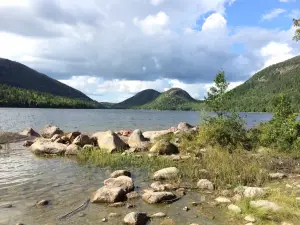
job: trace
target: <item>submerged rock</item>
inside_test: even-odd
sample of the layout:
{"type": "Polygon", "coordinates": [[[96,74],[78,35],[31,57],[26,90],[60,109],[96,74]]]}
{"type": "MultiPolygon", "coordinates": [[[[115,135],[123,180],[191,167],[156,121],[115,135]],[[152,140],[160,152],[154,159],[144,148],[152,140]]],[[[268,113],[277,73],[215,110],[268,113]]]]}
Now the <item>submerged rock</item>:
{"type": "Polygon", "coordinates": [[[132,212],[128,214],[124,217],[124,223],[130,225],[145,225],[149,224],[150,220],[149,216],[146,213],[142,212],[132,212]]]}
{"type": "Polygon", "coordinates": [[[59,128],[56,126],[46,125],[43,130],[42,135],[45,138],[52,138],[55,134],[59,134],[62,135],[63,133],[63,131],[59,128]]]}
{"type": "Polygon", "coordinates": [[[74,144],[71,144],[67,146],[66,150],[65,155],[77,155],[79,150],[80,150],[80,147],[79,146],[74,144]]]}
{"type": "Polygon", "coordinates": [[[175,167],[168,167],[170,168],[165,168],[155,172],[153,176],[153,179],[156,180],[160,180],[169,179],[178,178],[179,172],[179,170],[175,167]]]}
{"type": "Polygon", "coordinates": [[[104,181],[104,185],[108,187],[119,187],[125,190],[126,194],[127,193],[134,190],[134,184],[133,179],[127,176],[120,176],[116,178],[111,178],[107,179],[104,181]]]}
{"type": "Polygon", "coordinates": [[[164,140],[160,140],[156,144],[155,143],[149,151],[151,153],[157,153],[161,155],[166,155],[179,154],[179,151],[177,146],[173,144],[168,141],[164,140]]]}
{"type": "Polygon", "coordinates": [[[49,154],[62,155],[66,152],[67,146],[63,144],[59,143],[52,142],[48,140],[38,140],[30,146],[30,150],[35,154],[39,155],[40,154],[49,154]]]}
{"type": "Polygon", "coordinates": [[[127,149],[128,149],[128,145],[115,133],[111,131],[106,131],[108,132],[100,132],[93,135],[97,135],[97,139],[98,145],[101,149],[104,149],[111,153],[118,151],[123,151],[127,149]]]}
{"type": "Polygon", "coordinates": [[[282,208],[280,206],[273,202],[272,202],[265,200],[258,200],[256,201],[250,201],[250,207],[253,208],[269,211],[273,211],[274,212],[278,211],[282,208]]]}
{"type": "Polygon", "coordinates": [[[150,204],[160,203],[176,199],[176,195],[171,192],[159,192],[147,191],[142,195],[142,199],[146,202],[150,204]]]}
{"type": "Polygon", "coordinates": [[[114,172],[110,174],[110,178],[116,178],[120,176],[126,176],[131,177],[131,173],[129,171],[123,170],[118,170],[114,171],[114,172]]]}
{"type": "Polygon", "coordinates": [[[91,202],[94,203],[112,203],[125,201],[127,199],[126,197],[126,193],[124,189],[120,187],[103,186],[95,192],[91,199],[91,202]]]}
{"type": "Polygon", "coordinates": [[[197,186],[197,187],[201,189],[214,190],[214,186],[212,182],[207,179],[202,179],[198,181],[197,186]]]}

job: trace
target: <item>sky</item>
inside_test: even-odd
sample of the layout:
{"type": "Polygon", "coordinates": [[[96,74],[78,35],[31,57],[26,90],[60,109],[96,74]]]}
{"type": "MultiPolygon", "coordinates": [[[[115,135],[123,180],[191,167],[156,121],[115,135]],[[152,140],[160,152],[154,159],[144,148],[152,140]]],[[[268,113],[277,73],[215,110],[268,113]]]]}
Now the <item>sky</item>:
{"type": "Polygon", "coordinates": [[[83,0],[0,0],[0,57],[20,62],[79,90],[98,101],[119,102],[145,89],[153,89],[164,91],[174,87],[182,88],[190,93],[194,98],[203,99],[215,76],[220,70],[224,70],[231,88],[241,84],[256,72],[270,65],[283,61],[300,54],[300,43],[291,40],[295,30],[292,18],[300,18],[300,0],[83,0]]]}

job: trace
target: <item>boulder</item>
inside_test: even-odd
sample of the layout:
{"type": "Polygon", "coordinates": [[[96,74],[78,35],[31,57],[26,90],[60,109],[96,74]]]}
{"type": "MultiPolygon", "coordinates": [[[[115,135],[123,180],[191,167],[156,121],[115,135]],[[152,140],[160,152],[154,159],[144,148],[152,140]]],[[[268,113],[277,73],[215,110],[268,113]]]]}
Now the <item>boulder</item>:
{"type": "Polygon", "coordinates": [[[251,222],[255,223],[256,221],[255,217],[252,215],[248,215],[244,217],[244,220],[248,222],[251,222]]]}
{"type": "Polygon", "coordinates": [[[130,225],[145,225],[149,224],[150,220],[149,216],[145,213],[141,212],[132,212],[128,214],[124,217],[124,223],[130,225]]]}
{"type": "Polygon", "coordinates": [[[142,199],[146,202],[150,204],[161,203],[172,200],[176,199],[176,195],[171,192],[159,192],[147,191],[142,195],[142,199]]]}
{"type": "Polygon", "coordinates": [[[122,176],[126,176],[131,177],[131,173],[129,171],[123,170],[116,170],[118,171],[114,171],[114,172],[110,174],[110,178],[116,178],[122,176]]]}
{"type": "Polygon", "coordinates": [[[255,198],[264,196],[266,193],[266,192],[263,188],[257,187],[246,187],[243,193],[244,197],[249,198],[255,198]]]}
{"type": "Polygon", "coordinates": [[[72,132],[70,133],[66,136],[71,143],[73,142],[75,138],[81,134],[79,131],[74,131],[76,132],[72,132]]]}
{"type": "Polygon", "coordinates": [[[67,146],[66,150],[65,155],[77,155],[80,148],[79,146],[74,144],[71,144],[67,146]]]}
{"type": "Polygon", "coordinates": [[[183,131],[187,131],[193,128],[193,126],[185,122],[182,122],[178,124],[177,129],[183,131]]]}
{"type": "Polygon", "coordinates": [[[134,130],[130,136],[128,140],[128,143],[130,147],[137,147],[141,145],[142,145],[143,142],[149,141],[149,139],[145,138],[142,133],[141,130],[137,129],[139,130],[134,130]]]}
{"type": "Polygon", "coordinates": [[[154,191],[158,191],[173,190],[177,188],[178,187],[173,186],[175,185],[169,184],[163,184],[160,182],[155,182],[151,184],[150,186],[154,191]]]}
{"type": "MultiPolygon", "coordinates": [[[[28,140],[24,142],[23,145],[25,147],[30,147],[34,142],[35,141],[28,140]]],[[[1,145],[0,148],[1,150],[1,145]]]]}
{"type": "Polygon", "coordinates": [[[107,179],[104,181],[104,185],[108,187],[119,187],[125,190],[126,194],[127,193],[134,190],[134,184],[133,179],[127,176],[120,176],[116,178],[111,178],[107,179]]]}
{"type": "Polygon", "coordinates": [[[207,179],[202,179],[198,181],[197,186],[198,188],[203,189],[210,190],[214,190],[214,186],[212,182],[207,179]]]}
{"type": "Polygon", "coordinates": [[[115,133],[111,131],[106,131],[108,132],[100,132],[93,135],[97,135],[97,139],[98,145],[101,149],[104,149],[111,153],[118,151],[123,151],[127,149],[128,149],[128,145],[115,133]]]}
{"type": "Polygon", "coordinates": [[[103,186],[103,187],[97,190],[92,197],[91,200],[92,203],[110,203],[121,202],[127,200],[126,195],[126,193],[124,189],[119,187],[103,186]]]}
{"type": "Polygon", "coordinates": [[[253,208],[267,211],[271,211],[275,212],[280,210],[282,208],[276,204],[276,203],[265,200],[258,200],[256,201],[250,201],[250,207],[253,208]]]}
{"type": "Polygon", "coordinates": [[[169,179],[178,178],[179,174],[179,170],[175,167],[168,167],[170,168],[165,168],[155,172],[153,176],[153,179],[156,180],[160,180],[169,179]]]}
{"type": "Polygon", "coordinates": [[[164,140],[160,140],[152,146],[152,148],[148,151],[152,153],[157,153],[161,155],[166,155],[179,154],[179,151],[177,146],[173,144],[168,141],[164,140]]]}
{"type": "Polygon", "coordinates": [[[63,144],[59,143],[52,142],[48,140],[38,140],[30,146],[30,150],[35,154],[39,155],[40,154],[50,154],[63,155],[66,151],[67,146],[63,144]]]}
{"type": "Polygon", "coordinates": [[[228,207],[228,209],[232,212],[236,214],[241,214],[242,212],[241,208],[239,206],[232,204],[231,203],[228,207]]]}
{"type": "Polygon", "coordinates": [[[152,140],[160,136],[170,133],[172,133],[171,131],[167,130],[162,130],[158,131],[149,131],[143,132],[143,135],[144,137],[149,139],[152,140]]]}
{"type": "Polygon", "coordinates": [[[20,131],[20,135],[32,137],[40,137],[41,135],[37,132],[31,128],[25,128],[21,133],[20,131]]]}
{"type": "Polygon", "coordinates": [[[88,135],[81,134],[75,138],[72,143],[73,144],[75,144],[81,147],[85,146],[83,145],[88,145],[92,144],[92,142],[89,137],[88,135]]]}
{"type": "Polygon", "coordinates": [[[57,134],[53,135],[54,136],[50,139],[53,143],[54,142],[60,138],[61,136],[61,134],[57,134]]]}
{"type": "Polygon", "coordinates": [[[56,126],[46,125],[43,130],[42,135],[45,138],[52,138],[55,134],[59,134],[62,135],[63,133],[63,131],[59,128],[56,126]]]}

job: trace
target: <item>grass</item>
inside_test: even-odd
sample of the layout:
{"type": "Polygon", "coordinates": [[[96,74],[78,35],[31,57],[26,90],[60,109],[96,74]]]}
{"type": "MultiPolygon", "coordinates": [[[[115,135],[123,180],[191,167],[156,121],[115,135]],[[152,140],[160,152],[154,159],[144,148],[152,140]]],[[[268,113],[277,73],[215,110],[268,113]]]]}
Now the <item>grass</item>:
{"type": "Polygon", "coordinates": [[[174,166],[178,168],[180,172],[180,180],[192,182],[196,182],[200,179],[207,178],[211,180],[215,185],[218,188],[230,185],[232,186],[245,185],[260,185],[267,179],[267,174],[265,170],[261,168],[259,161],[255,158],[248,155],[235,153],[233,154],[217,149],[209,151],[201,158],[192,157],[189,159],[177,161],[172,160],[171,158],[159,156],[153,157],[149,157],[145,154],[137,155],[122,155],[118,153],[112,154],[107,153],[98,149],[95,149],[87,151],[84,150],[79,153],[78,158],[79,162],[91,164],[100,167],[109,167],[114,169],[135,168],[142,168],[148,170],[149,174],[157,170],[168,167],[172,167],[174,166]],[[205,169],[209,172],[207,174],[203,174],[203,169],[205,169]]]}

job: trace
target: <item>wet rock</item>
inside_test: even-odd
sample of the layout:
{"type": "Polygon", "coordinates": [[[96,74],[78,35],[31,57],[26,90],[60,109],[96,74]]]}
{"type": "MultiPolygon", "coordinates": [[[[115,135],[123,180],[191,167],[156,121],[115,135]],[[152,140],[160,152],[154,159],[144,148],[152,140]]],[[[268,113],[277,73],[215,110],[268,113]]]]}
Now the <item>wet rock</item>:
{"type": "Polygon", "coordinates": [[[179,129],[177,130],[188,131],[193,128],[193,126],[185,122],[180,122],[182,123],[179,123],[177,127],[179,129]]]}
{"type": "Polygon", "coordinates": [[[248,222],[252,222],[255,223],[256,221],[255,217],[252,215],[248,215],[246,216],[245,216],[244,220],[248,222]]]}
{"type": "Polygon", "coordinates": [[[210,190],[214,190],[214,186],[212,182],[207,179],[202,179],[198,181],[197,186],[198,188],[203,189],[210,190]]]}
{"type": "Polygon", "coordinates": [[[264,196],[266,193],[266,192],[263,188],[255,187],[246,187],[243,193],[244,197],[249,198],[255,198],[264,196]]]}
{"type": "Polygon", "coordinates": [[[162,183],[158,181],[159,182],[153,182],[150,186],[154,191],[158,191],[173,190],[177,188],[174,185],[170,184],[162,184],[162,183]]]}
{"type": "Polygon", "coordinates": [[[81,133],[82,132],[76,131],[74,132],[69,133],[67,136],[66,136],[71,143],[75,140],[75,138],[79,136],[81,133]]]}
{"type": "Polygon", "coordinates": [[[168,141],[164,140],[160,140],[156,144],[155,143],[149,151],[151,153],[157,153],[161,155],[166,155],[179,154],[179,151],[177,146],[173,144],[168,141]]]}
{"type": "Polygon", "coordinates": [[[156,138],[169,133],[173,133],[171,131],[167,130],[161,130],[159,131],[149,131],[143,132],[143,136],[146,138],[151,139],[149,140],[154,140],[156,138]]]}
{"type": "Polygon", "coordinates": [[[39,155],[40,154],[48,154],[63,155],[66,151],[67,146],[63,144],[59,143],[52,142],[48,140],[38,140],[30,146],[30,150],[35,154],[39,155]]]}
{"type": "Polygon", "coordinates": [[[158,213],[153,214],[149,217],[154,218],[162,218],[168,216],[166,214],[162,212],[158,212],[158,213]]]}
{"type": "Polygon", "coordinates": [[[170,200],[174,200],[176,197],[176,195],[171,192],[159,192],[147,191],[142,195],[142,199],[146,202],[150,204],[160,203],[165,202],[170,200]]]}
{"type": "Polygon", "coordinates": [[[128,143],[130,147],[138,147],[144,144],[142,143],[144,142],[148,142],[149,140],[149,139],[144,137],[141,131],[142,130],[136,130],[134,131],[133,131],[128,140],[128,143]]]}
{"type": "Polygon", "coordinates": [[[50,201],[48,200],[41,200],[35,204],[38,206],[45,206],[50,204],[50,201]]]}
{"type": "Polygon", "coordinates": [[[165,168],[155,172],[153,176],[153,179],[156,180],[172,179],[177,178],[179,174],[179,170],[175,167],[168,167],[170,168],[165,168]]]}
{"type": "Polygon", "coordinates": [[[91,200],[92,203],[112,203],[125,201],[127,199],[126,197],[126,193],[124,189],[119,187],[104,186],[96,191],[92,197],[91,200]]]}
{"type": "Polygon", "coordinates": [[[41,135],[33,129],[31,128],[25,128],[21,133],[20,131],[20,135],[22,135],[32,137],[40,137],[41,135]]]}
{"type": "Polygon", "coordinates": [[[250,207],[253,208],[262,210],[271,211],[275,212],[280,210],[282,208],[276,204],[276,203],[265,200],[258,200],[256,201],[250,201],[250,207]]]}
{"type": "Polygon", "coordinates": [[[215,200],[216,202],[221,203],[231,203],[231,200],[225,197],[217,197],[215,200]]]}
{"type": "Polygon", "coordinates": [[[167,219],[163,220],[160,224],[161,225],[176,225],[175,221],[171,219],[167,219]]]}
{"type": "Polygon", "coordinates": [[[128,149],[128,145],[115,133],[111,131],[106,131],[108,132],[100,132],[94,135],[97,135],[97,139],[98,145],[101,149],[103,149],[107,150],[107,152],[111,153],[119,151],[123,151],[127,149],[128,149]]]}
{"type": "Polygon", "coordinates": [[[140,197],[140,194],[138,192],[132,191],[134,192],[127,193],[127,195],[126,195],[128,200],[131,199],[135,199],[140,197]]]}
{"type": "Polygon", "coordinates": [[[89,137],[88,135],[80,134],[80,135],[76,137],[72,143],[73,144],[75,144],[81,147],[85,146],[83,145],[88,145],[92,144],[92,142],[89,137]]]}
{"type": "MultiPolygon", "coordinates": [[[[34,142],[35,141],[28,140],[24,142],[23,145],[25,147],[30,147],[34,142]]],[[[0,148],[1,150],[1,145],[0,148]]]]}
{"type": "Polygon", "coordinates": [[[228,209],[232,212],[236,214],[241,214],[242,212],[241,208],[239,206],[232,204],[231,203],[228,207],[228,209]]]}
{"type": "Polygon", "coordinates": [[[8,203],[4,204],[2,204],[1,203],[0,208],[11,208],[14,206],[12,204],[8,203]]]}
{"type": "Polygon", "coordinates": [[[114,171],[114,172],[110,174],[110,178],[116,178],[120,176],[126,176],[131,177],[131,172],[124,170],[118,170],[114,171]]]}
{"type": "Polygon", "coordinates": [[[116,178],[111,178],[107,179],[104,181],[104,185],[108,187],[119,187],[125,190],[126,194],[127,193],[134,190],[134,184],[133,179],[127,176],[120,176],[116,178]]]}
{"type": "Polygon", "coordinates": [[[175,191],[181,196],[187,195],[186,194],[185,188],[180,188],[175,191]]]}
{"type": "Polygon", "coordinates": [[[286,174],[282,173],[270,173],[269,176],[269,178],[274,180],[275,179],[282,179],[287,177],[286,174]]]}
{"type": "Polygon", "coordinates": [[[112,207],[117,208],[126,206],[125,205],[125,203],[123,202],[118,202],[108,205],[108,207],[112,207]]]}
{"type": "Polygon", "coordinates": [[[56,126],[46,125],[43,130],[42,135],[45,138],[51,138],[56,134],[58,134],[63,135],[63,131],[59,128],[56,126]]]}
{"type": "Polygon", "coordinates": [[[128,214],[124,217],[124,222],[125,224],[134,225],[146,225],[148,224],[150,220],[149,216],[145,213],[141,212],[132,212],[128,214]]]}
{"type": "Polygon", "coordinates": [[[74,144],[71,144],[67,146],[66,150],[65,155],[77,155],[80,149],[80,147],[74,144]]]}

